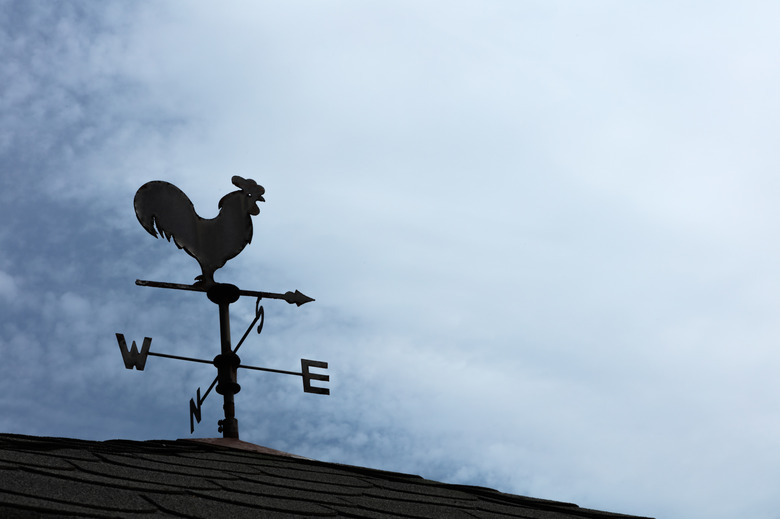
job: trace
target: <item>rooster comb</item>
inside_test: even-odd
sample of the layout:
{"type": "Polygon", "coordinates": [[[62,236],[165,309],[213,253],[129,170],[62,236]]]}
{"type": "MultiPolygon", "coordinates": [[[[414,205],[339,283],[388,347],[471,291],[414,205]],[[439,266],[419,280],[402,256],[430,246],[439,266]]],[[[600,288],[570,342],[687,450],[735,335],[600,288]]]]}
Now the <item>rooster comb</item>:
{"type": "Polygon", "coordinates": [[[239,176],[233,176],[231,180],[234,185],[239,188],[243,191],[249,194],[257,196],[261,196],[265,193],[265,189],[261,186],[256,183],[253,179],[245,179],[239,176]]]}

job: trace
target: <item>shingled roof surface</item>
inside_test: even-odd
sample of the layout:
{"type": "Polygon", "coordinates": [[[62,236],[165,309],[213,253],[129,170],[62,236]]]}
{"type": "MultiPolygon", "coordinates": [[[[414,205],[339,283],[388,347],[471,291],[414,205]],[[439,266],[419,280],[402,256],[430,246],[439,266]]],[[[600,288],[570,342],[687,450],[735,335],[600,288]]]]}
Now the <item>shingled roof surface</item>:
{"type": "Polygon", "coordinates": [[[481,487],[439,483],[412,475],[316,461],[261,448],[252,451],[217,445],[221,441],[93,441],[0,434],[0,518],[51,517],[148,517],[225,518],[262,517],[466,518],[509,517],[544,519],[587,518],[601,519],[637,517],[583,509],[573,504],[516,496],[481,487]]]}

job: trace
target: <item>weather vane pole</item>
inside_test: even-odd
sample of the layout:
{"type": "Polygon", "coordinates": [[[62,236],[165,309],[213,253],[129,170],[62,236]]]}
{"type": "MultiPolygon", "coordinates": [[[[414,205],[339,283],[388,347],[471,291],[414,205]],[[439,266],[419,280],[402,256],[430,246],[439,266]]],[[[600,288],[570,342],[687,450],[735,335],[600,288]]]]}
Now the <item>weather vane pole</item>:
{"type": "Polygon", "coordinates": [[[261,332],[264,320],[264,312],[260,299],[280,299],[299,306],[315,300],[298,291],[281,293],[241,290],[236,285],[214,282],[214,273],[228,261],[239,254],[252,239],[252,217],[260,214],[256,203],[264,201],[265,189],[253,180],[234,176],[231,182],[240,189],[224,196],[219,203],[220,212],[214,219],[204,219],[198,216],[190,199],[174,185],[161,181],[148,182],[139,189],[134,200],[136,216],[143,227],[154,237],[163,236],[198,261],[202,271],[193,285],[142,280],[136,280],[136,285],[190,291],[205,292],[209,300],[218,305],[220,328],[220,353],[211,361],[150,351],[152,338],[146,337],[139,352],[135,341],[129,349],[125,337],[118,332],[116,336],[126,369],[144,370],[148,355],[188,361],[213,364],[217,369],[217,376],[202,397],[198,387],[196,400],[190,399],[190,429],[194,433],[194,421],[200,422],[202,404],[216,383],[216,392],[223,396],[224,419],[219,421],[219,430],[225,438],[239,438],[238,421],[235,416],[234,396],[241,390],[237,380],[237,369],[242,368],[298,376],[302,376],[304,392],[329,395],[329,388],[311,386],[311,380],[328,382],[330,376],[311,372],[310,368],[328,368],[327,362],[301,359],[301,372],[242,365],[237,351],[259,320],[257,334],[261,332]],[[255,318],[237,345],[233,347],[231,339],[229,307],[242,296],[256,297],[255,318]]]}

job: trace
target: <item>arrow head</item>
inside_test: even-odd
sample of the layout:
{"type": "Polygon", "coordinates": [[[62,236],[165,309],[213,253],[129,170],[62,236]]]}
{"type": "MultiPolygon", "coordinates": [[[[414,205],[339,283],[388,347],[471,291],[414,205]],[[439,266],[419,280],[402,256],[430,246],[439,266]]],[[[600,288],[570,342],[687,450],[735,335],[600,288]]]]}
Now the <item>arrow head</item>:
{"type": "Polygon", "coordinates": [[[289,291],[284,294],[284,300],[291,304],[295,304],[300,307],[302,305],[306,303],[314,301],[315,299],[309,297],[297,290],[295,292],[289,291]]]}

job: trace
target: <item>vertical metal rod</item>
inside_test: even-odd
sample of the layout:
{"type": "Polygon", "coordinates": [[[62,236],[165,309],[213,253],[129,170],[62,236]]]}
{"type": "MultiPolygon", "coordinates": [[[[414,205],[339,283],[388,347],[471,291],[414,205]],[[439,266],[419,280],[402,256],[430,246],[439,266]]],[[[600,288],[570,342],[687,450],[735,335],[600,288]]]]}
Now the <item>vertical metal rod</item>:
{"type": "MultiPolygon", "coordinates": [[[[223,392],[224,402],[223,408],[225,417],[222,426],[224,438],[239,438],[238,423],[235,417],[235,406],[234,402],[235,388],[230,388],[234,390],[228,390],[223,392]]],[[[221,355],[226,358],[232,354],[232,347],[230,333],[229,303],[219,302],[219,309],[220,332],[221,348],[221,355]]],[[[226,370],[229,374],[229,363],[225,362],[219,369],[223,371],[221,379],[225,379],[226,370]]],[[[236,379],[228,374],[231,382],[236,379]]]]}
{"type": "Polygon", "coordinates": [[[218,370],[218,383],[215,390],[225,398],[223,407],[225,415],[224,420],[220,420],[219,425],[224,438],[239,438],[238,424],[235,413],[234,395],[240,391],[240,386],[237,382],[237,369],[241,359],[232,350],[230,331],[229,305],[238,300],[240,295],[239,290],[236,286],[228,284],[216,284],[208,290],[207,294],[209,299],[218,305],[219,310],[221,353],[215,357],[214,364],[218,370]]]}

